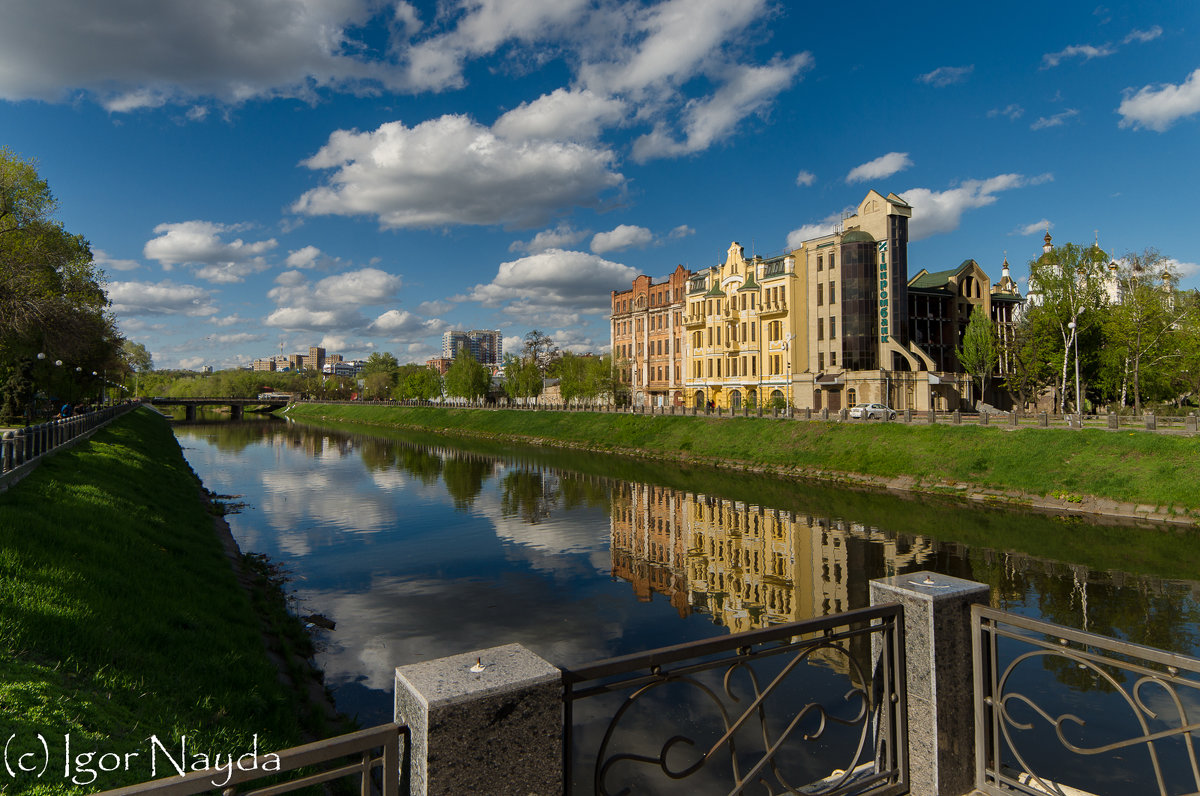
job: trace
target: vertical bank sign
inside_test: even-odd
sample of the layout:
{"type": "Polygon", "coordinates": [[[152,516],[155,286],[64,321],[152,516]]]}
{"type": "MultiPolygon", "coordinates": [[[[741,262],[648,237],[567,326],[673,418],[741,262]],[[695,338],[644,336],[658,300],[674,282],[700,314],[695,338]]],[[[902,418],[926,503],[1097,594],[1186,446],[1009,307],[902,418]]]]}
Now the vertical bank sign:
{"type": "Polygon", "coordinates": [[[887,254],[888,242],[884,240],[878,242],[879,266],[879,283],[878,290],[880,333],[881,342],[887,343],[889,339],[888,284],[888,271],[887,254]]]}

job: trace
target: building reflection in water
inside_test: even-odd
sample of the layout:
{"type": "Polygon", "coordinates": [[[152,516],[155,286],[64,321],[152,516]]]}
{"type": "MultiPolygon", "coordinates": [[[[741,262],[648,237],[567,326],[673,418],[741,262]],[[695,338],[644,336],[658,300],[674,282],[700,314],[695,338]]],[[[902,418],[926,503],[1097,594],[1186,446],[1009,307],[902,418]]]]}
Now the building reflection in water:
{"type": "Polygon", "coordinates": [[[860,524],[790,512],[648,484],[623,482],[613,488],[611,500],[611,537],[612,575],[630,582],[639,600],[649,601],[655,592],[664,596],[682,617],[699,610],[733,633],[845,611],[867,605],[869,579],[925,567],[935,556],[935,541],[921,536],[899,538],[860,524]]]}

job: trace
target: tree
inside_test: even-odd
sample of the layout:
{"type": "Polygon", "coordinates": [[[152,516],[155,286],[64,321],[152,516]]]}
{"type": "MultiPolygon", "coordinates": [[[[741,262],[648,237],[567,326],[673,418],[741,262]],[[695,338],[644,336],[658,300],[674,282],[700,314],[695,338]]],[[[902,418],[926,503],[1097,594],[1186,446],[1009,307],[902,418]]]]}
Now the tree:
{"type": "Polygon", "coordinates": [[[544,383],[542,374],[535,359],[531,357],[520,357],[513,355],[506,356],[503,372],[505,393],[512,399],[521,399],[535,398],[541,394],[544,383]]]}
{"type": "Polygon", "coordinates": [[[476,361],[469,351],[461,350],[445,376],[445,387],[448,395],[473,400],[484,397],[487,393],[490,382],[490,374],[486,367],[476,361]]]}
{"type": "Polygon", "coordinates": [[[980,381],[980,400],[985,399],[989,382],[998,362],[998,346],[995,325],[982,309],[978,307],[972,311],[964,334],[961,348],[957,352],[958,359],[966,371],[980,381]]]}
{"type": "Polygon", "coordinates": [[[544,377],[552,365],[561,355],[558,348],[550,337],[539,330],[535,329],[527,334],[524,340],[523,352],[525,357],[533,360],[537,364],[540,374],[544,377]]]}
{"type": "Polygon", "coordinates": [[[361,375],[365,376],[378,372],[385,372],[393,375],[400,367],[397,359],[393,354],[386,352],[373,352],[365,362],[361,371],[361,375]]]}
{"type": "Polygon", "coordinates": [[[410,364],[401,367],[398,375],[397,386],[393,394],[398,400],[430,400],[442,395],[442,378],[437,371],[427,366],[414,364],[410,364]]]}
{"type": "Polygon", "coordinates": [[[1084,323],[1098,328],[1100,310],[1105,304],[1104,283],[1108,276],[1108,257],[1096,245],[1086,248],[1068,242],[1063,246],[1052,249],[1030,263],[1029,313],[1043,316],[1051,322],[1061,338],[1061,374],[1059,402],[1060,411],[1065,413],[1068,390],[1068,368],[1073,346],[1081,335],[1084,323]]]}
{"type": "Polygon", "coordinates": [[[38,175],[35,163],[19,159],[7,149],[0,149],[0,392],[0,413],[10,418],[31,405],[35,390],[71,401],[87,397],[97,386],[90,373],[119,368],[122,340],[107,309],[109,302],[102,285],[103,275],[94,265],[89,244],[80,236],[69,233],[51,216],[59,208],[46,182],[38,175]],[[44,363],[61,361],[65,364],[58,369],[44,363]]]}
{"type": "Polygon", "coordinates": [[[1027,313],[1012,327],[1012,333],[1003,343],[1002,350],[1005,366],[1005,385],[1022,409],[1036,398],[1040,391],[1054,382],[1056,365],[1052,358],[1056,358],[1057,347],[1053,345],[1055,332],[1053,328],[1038,329],[1039,321],[1044,321],[1045,317],[1027,313]]]}
{"type": "Polygon", "coordinates": [[[1126,254],[1117,278],[1122,299],[1107,314],[1104,330],[1105,347],[1110,369],[1119,369],[1119,399],[1121,407],[1125,407],[1128,393],[1132,387],[1135,414],[1141,414],[1144,375],[1147,369],[1161,370],[1171,364],[1181,367],[1184,357],[1180,332],[1193,320],[1194,302],[1176,299],[1173,275],[1168,267],[1168,260],[1152,247],[1139,254],[1126,254]]]}
{"type": "Polygon", "coordinates": [[[124,340],[122,344],[122,360],[128,367],[130,371],[137,373],[145,373],[153,370],[153,360],[145,345],[128,340],[124,340]]]}

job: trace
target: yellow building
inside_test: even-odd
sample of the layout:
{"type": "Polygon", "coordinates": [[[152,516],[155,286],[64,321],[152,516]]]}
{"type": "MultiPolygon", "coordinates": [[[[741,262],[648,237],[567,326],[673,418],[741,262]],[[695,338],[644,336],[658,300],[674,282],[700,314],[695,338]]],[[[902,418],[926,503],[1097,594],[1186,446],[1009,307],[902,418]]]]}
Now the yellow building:
{"type": "Polygon", "coordinates": [[[899,410],[956,409],[964,404],[970,381],[953,355],[970,311],[977,306],[1011,327],[1013,307],[1022,300],[1007,274],[996,292],[973,259],[954,270],[931,275],[922,270],[909,286],[907,247],[911,206],[897,195],[870,191],[852,214],[831,231],[776,257],[747,259],[742,246],[732,243],[722,264],[700,271],[689,278],[684,319],[685,404],[699,408],[709,405],[735,411],[751,405],[837,410],[859,403],[880,402],[899,410]]]}

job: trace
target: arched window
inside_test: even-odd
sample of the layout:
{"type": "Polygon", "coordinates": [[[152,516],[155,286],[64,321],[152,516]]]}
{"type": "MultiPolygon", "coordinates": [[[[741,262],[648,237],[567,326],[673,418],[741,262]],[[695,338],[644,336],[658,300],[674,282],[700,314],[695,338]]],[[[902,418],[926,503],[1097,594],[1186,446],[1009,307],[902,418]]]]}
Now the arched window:
{"type": "Polygon", "coordinates": [[[695,392],[694,401],[694,407],[698,409],[703,409],[705,406],[704,393],[701,389],[695,392]]]}
{"type": "Polygon", "coordinates": [[[740,390],[733,390],[730,395],[731,407],[734,411],[741,409],[742,403],[742,396],[740,390]]]}

